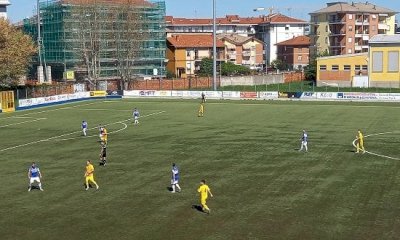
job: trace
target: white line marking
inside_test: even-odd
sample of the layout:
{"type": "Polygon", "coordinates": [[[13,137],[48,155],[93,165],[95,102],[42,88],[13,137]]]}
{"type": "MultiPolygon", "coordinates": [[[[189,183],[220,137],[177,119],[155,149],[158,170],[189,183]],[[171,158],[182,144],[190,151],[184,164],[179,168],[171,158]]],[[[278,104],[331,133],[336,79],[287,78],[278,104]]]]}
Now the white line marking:
{"type": "Polygon", "coordinates": [[[35,118],[37,119],[25,121],[11,124],[4,125],[0,125],[0,128],[4,128],[10,126],[20,125],[26,123],[30,123],[43,120],[45,120],[48,118],[35,118]]]}
{"type": "MultiPolygon", "coordinates": [[[[60,135],[44,139],[23,144],[10,147],[6,148],[0,150],[0,152],[2,152],[15,149],[18,148],[27,146],[43,142],[46,142],[51,140],[56,139],[74,134],[80,133],[82,131],[74,131],[76,132],[67,133],[60,135]]],[[[157,112],[141,116],[140,118],[143,118],[161,114],[167,112],[165,111],[159,111],[161,112],[157,112]]],[[[103,126],[107,126],[120,123],[126,125],[125,122],[130,121],[131,121],[131,118],[129,118],[129,119],[103,125],[103,126]]],[[[115,133],[127,129],[125,128],[113,132],[115,133]]],[[[94,127],[89,129],[95,129],[98,127],[94,127]]],[[[63,140],[61,141],[65,141],[67,140],[63,140]]]]}
{"type": "MultiPolygon", "coordinates": [[[[80,136],[81,137],[76,137],[61,139],[56,139],[54,140],[58,142],[61,141],[65,141],[72,140],[80,138],[84,139],[85,138],[99,137],[99,135],[91,135],[87,136],[84,136],[86,137],[80,136]]],[[[113,131],[107,133],[109,134],[114,134],[120,132],[124,130],[128,127],[128,125],[124,123],[118,123],[123,125],[123,128],[113,131]]]]}
{"type": "MultiPolygon", "coordinates": [[[[394,160],[400,160],[400,158],[393,157],[376,153],[368,151],[365,151],[365,153],[376,156],[384,158],[386,158],[394,160]]],[[[395,133],[399,133],[396,131],[392,131],[390,132],[386,132],[371,134],[364,136],[365,138],[373,136],[383,135],[395,133]]],[[[357,139],[354,139],[352,143],[355,148],[357,148],[356,143],[357,139]]]]}

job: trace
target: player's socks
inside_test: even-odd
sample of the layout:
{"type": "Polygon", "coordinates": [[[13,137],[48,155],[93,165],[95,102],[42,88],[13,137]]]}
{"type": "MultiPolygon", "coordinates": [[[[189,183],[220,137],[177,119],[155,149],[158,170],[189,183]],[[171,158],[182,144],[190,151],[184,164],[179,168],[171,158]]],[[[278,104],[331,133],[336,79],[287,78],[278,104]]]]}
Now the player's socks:
{"type": "Polygon", "coordinates": [[[175,193],[175,184],[172,184],[172,193],[175,193]]]}
{"type": "Polygon", "coordinates": [[[100,189],[99,188],[98,184],[97,186],[96,184],[96,190],[100,189]]]}
{"type": "Polygon", "coordinates": [[[178,188],[178,192],[181,192],[181,188],[180,188],[179,184],[174,185],[178,188]]]}

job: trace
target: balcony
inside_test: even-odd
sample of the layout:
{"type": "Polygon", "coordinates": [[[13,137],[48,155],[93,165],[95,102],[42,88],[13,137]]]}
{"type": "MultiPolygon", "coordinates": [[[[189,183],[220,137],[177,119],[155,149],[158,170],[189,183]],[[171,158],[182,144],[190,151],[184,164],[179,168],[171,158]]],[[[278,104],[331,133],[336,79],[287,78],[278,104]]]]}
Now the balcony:
{"type": "Polygon", "coordinates": [[[369,21],[363,20],[365,21],[357,20],[355,23],[356,26],[369,25],[369,21]]]}
{"type": "Polygon", "coordinates": [[[390,26],[385,23],[379,23],[378,26],[378,30],[390,30],[390,26]]]}
{"type": "Polygon", "coordinates": [[[362,46],[358,45],[355,46],[355,51],[361,51],[362,50],[362,46]]]}
{"type": "Polygon", "coordinates": [[[341,30],[339,31],[334,31],[330,32],[330,35],[333,36],[342,36],[346,35],[346,31],[345,30],[341,30]]]}
{"type": "Polygon", "coordinates": [[[331,19],[327,22],[331,25],[341,25],[346,24],[346,21],[343,19],[331,19]]]}
{"type": "Polygon", "coordinates": [[[330,48],[344,48],[347,46],[344,44],[339,44],[337,45],[332,45],[328,47],[330,48]]]}
{"type": "Polygon", "coordinates": [[[249,50],[244,50],[242,53],[243,56],[251,56],[251,51],[249,50]]]}

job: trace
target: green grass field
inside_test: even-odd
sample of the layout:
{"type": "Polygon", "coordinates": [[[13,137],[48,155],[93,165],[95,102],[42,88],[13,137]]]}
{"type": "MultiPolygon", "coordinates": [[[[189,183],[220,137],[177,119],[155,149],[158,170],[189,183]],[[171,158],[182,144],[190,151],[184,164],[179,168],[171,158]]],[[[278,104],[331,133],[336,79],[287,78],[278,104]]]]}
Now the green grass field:
{"type": "Polygon", "coordinates": [[[400,132],[398,128],[400,109],[399,104],[310,102],[242,101],[207,102],[204,118],[197,118],[198,101],[140,100],[90,101],[0,115],[0,164],[2,172],[0,210],[0,239],[175,239],[378,239],[398,239],[400,232],[400,160],[400,132]],[[96,167],[95,177],[100,186],[99,190],[92,189],[85,191],[83,186],[85,161],[90,159],[97,163],[100,149],[97,130],[89,130],[89,137],[81,137],[80,124],[84,118],[91,128],[106,123],[109,132],[108,167],[96,167]],[[207,200],[212,213],[208,215],[191,208],[193,204],[198,204],[197,188],[202,178],[207,180],[215,197],[207,200]],[[27,170],[32,161],[37,161],[42,172],[44,192],[36,190],[28,192],[27,170]],[[367,137],[365,143],[367,150],[390,158],[368,154],[356,155],[351,144],[359,127],[366,134],[389,133],[367,137]],[[171,194],[168,190],[170,179],[170,168],[173,161],[180,166],[182,193],[171,194]],[[307,129],[309,134],[309,153],[298,152],[301,129],[307,129]],[[129,118],[134,107],[141,111],[140,126],[133,126],[132,121],[120,122],[129,118]]]}

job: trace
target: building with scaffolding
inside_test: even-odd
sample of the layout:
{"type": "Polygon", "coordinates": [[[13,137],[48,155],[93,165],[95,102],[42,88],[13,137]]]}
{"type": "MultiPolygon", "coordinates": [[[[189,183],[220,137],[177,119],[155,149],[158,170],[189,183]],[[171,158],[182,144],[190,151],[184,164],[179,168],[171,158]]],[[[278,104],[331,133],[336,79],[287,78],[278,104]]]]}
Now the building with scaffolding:
{"type": "Polygon", "coordinates": [[[40,18],[36,16],[24,20],[23,29],[39,42],[41,53],[34,61],[38,66],[41,58],[45,67],[51,66],[53,79],[76,80],[85,80],[132,79],[147,76],[162,75],[166,73],[164,65],[166,45],[165,20],[165,0],[40,0],[39,8],[40,18]]]}

